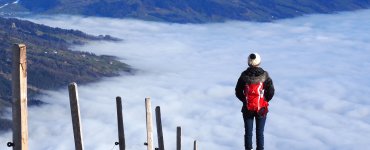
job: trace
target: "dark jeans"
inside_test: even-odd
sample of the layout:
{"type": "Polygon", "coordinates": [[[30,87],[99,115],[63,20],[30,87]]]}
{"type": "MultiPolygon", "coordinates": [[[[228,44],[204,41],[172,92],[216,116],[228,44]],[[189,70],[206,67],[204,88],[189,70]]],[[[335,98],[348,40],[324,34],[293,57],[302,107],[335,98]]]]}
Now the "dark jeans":
{"type": "Polygon", "coordinates": [[[244,141],[245,147],[246,150],[250,150],[253,148],[252,145],[253,126],[254,118],[256,119],[256,141],[257,149],[255,150],[263,150],[264,148],[264,128],[266,120],[266,115],[265,117],[261,117],[259,116],[255,113],[243,113],[243,115],[245,131],[244,141]]]}

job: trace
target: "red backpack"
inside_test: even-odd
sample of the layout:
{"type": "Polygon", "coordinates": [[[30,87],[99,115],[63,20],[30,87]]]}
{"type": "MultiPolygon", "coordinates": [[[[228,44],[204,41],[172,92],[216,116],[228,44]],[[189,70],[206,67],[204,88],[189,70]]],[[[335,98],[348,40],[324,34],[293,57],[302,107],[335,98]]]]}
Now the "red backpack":
{"type": "Polygon", "coordinates": [[[247,101],[247,108],[249,111],[253,111],[256,112],[261,115],[266,115],[268,111],[268,105],[269,105],[267,101],[265,101],[264,94],[264,83],[262,82],[256,82],[258,83],[253,83],[245,85],[244,93],[247,101]]]}

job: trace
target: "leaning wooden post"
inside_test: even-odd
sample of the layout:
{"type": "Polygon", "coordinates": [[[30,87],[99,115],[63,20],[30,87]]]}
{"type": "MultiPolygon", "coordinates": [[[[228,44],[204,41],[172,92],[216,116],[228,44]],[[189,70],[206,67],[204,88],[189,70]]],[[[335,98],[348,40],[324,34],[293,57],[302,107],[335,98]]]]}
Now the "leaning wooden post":
{"type": "Polygon", "coordinates": [[[145,98],[146,114],[146,119],[147,135],[147,140],[146,144],[147,146],[147,150],[153,150],[153,135],[152,118],[151,105],[150,98],[145,98]]]}
{"type": "Polygon", "coordinates": [[[181,150],[181,128],[179,125],[177,128],[177,150],[181,150]]]}
{"type": "Polygon", "coordinates": [[[159,150],[164,150],[164,146],[163,133],[162,128],[161,115],[160,108],[158,105],[155,110],[156,114],[156,122],[157,130],[158,142],[158,146],[159,150]]]}
{"type": "Polygon", "coordinates": [[[73,83],[70,84],[68,88],[69,88],[69,92],[70,104],[72,120],[74,135],[75,145],[75,149],[78,150],[82,150],[84,149],[83,146],[82,129],[80,117],[79,103],[78,96],[77,84],[73,82],[73,83]]]}
{"type": "Polygon", "coordinates": [[[197,150],[197,142],[198,141],[194,140],[194,146],[193,150],[197,150]]]}
{"type": "Polygon", "coordinates": [[[28,116],[27,111],[27,67],[26,46],[23,44],[14,44],[13,48],[12,79],[12,99],[13,103],[12,107],[13,127],[13,145],[13,150],[28,150],[28,125],[27,120],[28,116]]]}
{"type": "Polygon", "coordinates": [[[118,129],[119,145],[119,149],[121,150],[125,150],[125,143],[124,128],[123,121],[122,108],[122,104],[121,97],[117,96],[119,97],[116,97],[117,113],[118,129]]]}

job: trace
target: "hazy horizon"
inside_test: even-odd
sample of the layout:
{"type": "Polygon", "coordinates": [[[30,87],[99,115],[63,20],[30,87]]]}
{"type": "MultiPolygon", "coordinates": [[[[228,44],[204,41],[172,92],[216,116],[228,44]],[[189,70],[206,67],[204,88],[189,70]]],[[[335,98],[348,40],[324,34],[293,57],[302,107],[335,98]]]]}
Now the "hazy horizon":
{"type": "MultiPolygon", "coordinates": [[[[265,148],[273,150],[288,149],[310,150],[315,149],[364,149],[370,146],[368,141],[370,133],[370,102],[366,98],[370,97],[369,89],[370,55],[370,21],[369,10],[327,15],[313,15],[267,23],[260,23],[233,21],[222,23],[198,24],[183,24],[152,22],[136,20],[73,16],[37,16],[26,19],[49,26],[80,30],[87,33],[97,35],[110,35],[123,39],[123,42],[96,42],[72,48],[76,50],[88,51],[101,55],[113,55],[138,70],[137,74],[106,78],[96,83],[79,86],[80,105],[85,149],[107,150],[112,149],[114,142],[118,141],[116,121],[115,96],[123,97],[123,111],[126,139],[126,149],[131,150],[147,149],[143,144],[146,140],[144,97],[151,97],[153,113],[155,106],[161,106],[165,145],[165,149],[176,149],[176,126],[182,126],[183,134],[183,149],[192,149],[193,139],[198,141],[199,149],[208,150],[232,150],[244,148],[243,138],[244,132],[241,111],[241,104],[234,95],[234,87],[241,72],[247,67],[246,58],[250,52],[259,52],[262,58],[262,68],[268,71],[274,82],[276,93],[270,104],[270,108],[265,129],[265,148]]],[[[48,91],[38,98],[50,104],[29,109],[29,149],[56,150],[74,149],[67,85],[66,88],[55,91],[48,91]]],[[[0,144],[5,145],[11,138],[11,133],[6,133],[0,137],[0,144]]]]}

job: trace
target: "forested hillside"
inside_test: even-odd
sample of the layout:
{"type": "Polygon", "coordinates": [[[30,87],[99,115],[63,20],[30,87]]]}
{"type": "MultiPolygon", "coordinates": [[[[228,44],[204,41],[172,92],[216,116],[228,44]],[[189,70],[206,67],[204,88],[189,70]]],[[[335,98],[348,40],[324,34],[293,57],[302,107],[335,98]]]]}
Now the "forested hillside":
{"type": "MultiPolygon", "coordinates": [[[[4,108],[9,108],[11,104],[11,72],[12,56],[11,49],[14,43],[24,43],[27,45],[28,73],[28,81],[29,87],[28,91],[29,99],[29,104],[36,105],[44,103],[35,99],[35,95],[39,94],[44,90],[56,89],[66,87],[71,82],[86,83],[96,81],[103,77],[115,76],[122,72],[131,72],[131,69],[128,65],[118,61],[113,56],[98,56],[92,53],[75,51],[72,51],[68,48],[73,45],[83,44],[90,41],[105,40],[114,41],[121,40],[108,36],[92,36],[76,30],[66,30],[58,28],[53,28],[33,23],[28,21],[24,21],[16,19],[10,19],[0,18],[0,106],[0,117],[4,108]]],[[[0,124],[6,126],[3,119],[0,119],[0,124]]]]}

